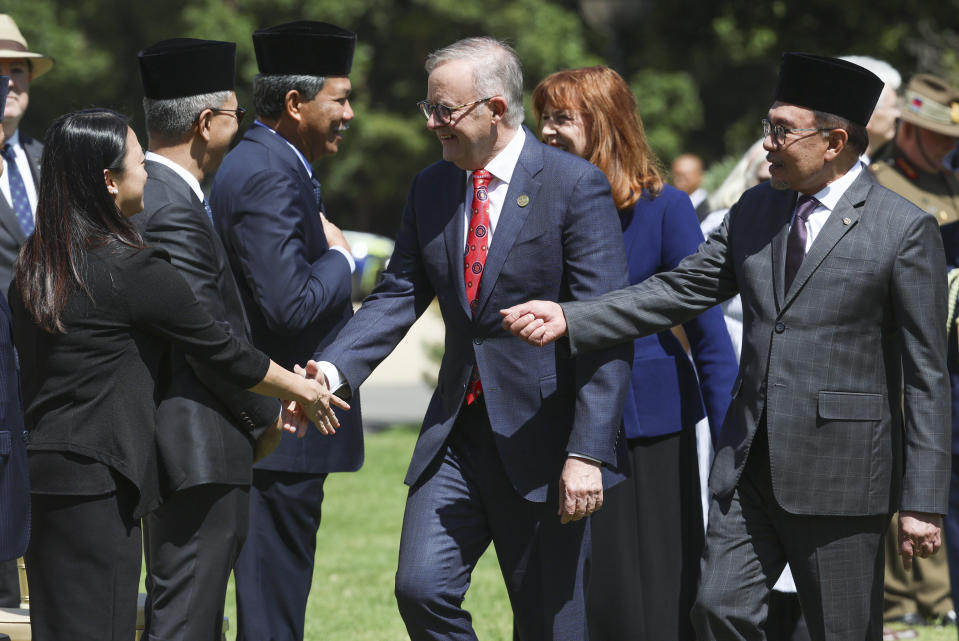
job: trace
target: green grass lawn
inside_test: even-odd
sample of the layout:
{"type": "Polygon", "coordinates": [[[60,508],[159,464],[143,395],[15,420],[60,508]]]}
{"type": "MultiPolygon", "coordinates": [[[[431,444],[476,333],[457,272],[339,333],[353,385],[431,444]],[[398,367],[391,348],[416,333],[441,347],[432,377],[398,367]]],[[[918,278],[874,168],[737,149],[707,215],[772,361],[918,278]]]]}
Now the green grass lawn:
{"type": "MultiPolygon", "coordinates": [[[[357,473],[332,475],[326,485],[323,520],[319,531],[313,585],[306,618],[306,641],[402,641],[408,639],[393,598],[393,584],[406,488],[402,482],[415,440],[416,429],[400,427],[366,437],[366,465],[357,473]]],[[[466,599],[466,607],[473,615],[478,637],[483,641],[512,641],[511,613],[492,547],[482,559],[473,576],[473,582],[466,599]]],[[[919,641],[957,641],[956,628],[938,629],[929,627],[920,630],[919,641]]],[[[231,627],[227,639],[234,639],[236,620],[232,581],[226,604],[231,627]]]]}

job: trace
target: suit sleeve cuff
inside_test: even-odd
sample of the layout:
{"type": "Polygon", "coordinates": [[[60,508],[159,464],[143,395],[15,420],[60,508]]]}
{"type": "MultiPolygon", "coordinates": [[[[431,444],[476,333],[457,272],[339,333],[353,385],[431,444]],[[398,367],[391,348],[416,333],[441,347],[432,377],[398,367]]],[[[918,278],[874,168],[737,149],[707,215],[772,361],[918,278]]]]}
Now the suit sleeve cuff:
{"type": "Polygon", "coordinates": [[[603,461],[587,455],[574,452],[568,452],[568,458],[574,458],[589,462],[595,463],[601,466],[605,465],[603,461]]]}
{"type": "Polygon", "coordinates": [[[355,260],[349,251],[342,247],[338,246],[331,246],[330,249],[339,253],[345,257],[348,262],[351,274],[355,272],[356,268],[355,260]]]}

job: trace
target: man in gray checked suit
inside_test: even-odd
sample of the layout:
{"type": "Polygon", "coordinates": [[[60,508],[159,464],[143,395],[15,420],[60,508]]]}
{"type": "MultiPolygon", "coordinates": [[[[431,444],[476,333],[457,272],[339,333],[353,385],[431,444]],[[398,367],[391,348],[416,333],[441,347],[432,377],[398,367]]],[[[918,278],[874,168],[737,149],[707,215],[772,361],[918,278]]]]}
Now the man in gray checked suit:
{"type": "Polygon", "coordinates": [[[940,547],[940,515],[946,512],[950,465],[949,386],[945,361],[945,262],[935,219],[874,182],[857,158],[868,142],[864,128],[884,84],[874,74],[848,62],[804,54],[784,54],[775,102],[763,124],[772,183],[748,190],[703,245],[674,270],[592,301],[556,304],[538,300],[503,310],[505,327],[532,343],[542,345],[566,334],[573,355],[672,327],[740,292],[744,310],[744,338],[740,373],[717,446],[709,484],[713,494],[700,592],[692,614],[699,639],[761,639],[769,593],[786,562],[790,563],[813,640],[881,639],[883,560],[882,540],[889,515],[900,508],[900,553],[908,569],[915,554],[925,558],[940,547]]]}

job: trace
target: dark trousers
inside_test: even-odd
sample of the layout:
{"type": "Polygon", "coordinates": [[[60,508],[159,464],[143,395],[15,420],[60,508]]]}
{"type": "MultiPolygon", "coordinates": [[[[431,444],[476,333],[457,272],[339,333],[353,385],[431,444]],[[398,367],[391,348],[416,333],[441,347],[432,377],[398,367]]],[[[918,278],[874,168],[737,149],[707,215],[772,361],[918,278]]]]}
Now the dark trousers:
{"type": "Polygon", "coordinates": [[[11,608],[18,608],[20,603],[19,576],[16,558],[5,561],[0,561],[0,607],[11,608]]]}
{"type": "Polygon", "coordinates": [[[948,512],[944,521],[945,541],[953,602],[955,607],[959,608],[959,455],[952,454],[952,463],[948,512]]]}
{"type": "Polygon", "coordinates": [[[306,606],[312,580],[317,531],[320,524],[325,474],[308,474],[254,470],[250,498],[249,533],[234,567],[236,590],[238,624],[237,641],[301,641],[303,637],[306,606]]]}
{"type": "Polygon", "coordinates": [[[158,509],[143,518],[143,531],[147,573],[146,582],[147,592],[144,639],[155,641],[221,641],[225,598],[229,576],[247,534],[249,519],[249,489],[245,486],[205,484],[172,493],[158,509]]]}
{"type": "Polygon", "coordinates": [[[591,641],[621,641],[629,639],[667,639],[685,641],[694,639],[689,614],[695,597],[704,538],[695,431],[691,429],[673,434],[650,438],[632,439],[628,446],[633,475],[605,492],[603,507],[591,517],[592,558],[587,599],[587,614],[591,641]]]}
{"type": "Polygon", "coordinates": [[[464,408],[442,453],[424,474],[424,478],[409,491],[404,518],[395,588],[398,606],[412,641],[476,640],[469,613],[461,607],[475,565],[490,543],[494,544],[514,615],[516,641],[585,640],[585,589],[589,534],[588,519],[562,525],[557,514],[559,500],[554,486],[546,503],[532,503],[522,498],[511,485],[500,460],[483,402],[464,408]]]}
{"type": "Polygon", "coordinates": [[[116,493],[100,496],[82,496],[32,495],[32,537],[25,557],[30,591],[31,628],[33,641],[130,641],[135,635],[138,590],[141,561],[141,535],[139,522],[132,518],[132,491],[125,487],[116,493]]]}
{"type": "Polygon", "coordinates": [[[732,496],[724,500],[714,499],[710,508],[700,590],[693,611],[693,622],[699,641],[720,640],[759,641],[766,638],[763,629],[771,590],[787,561],[791,567],[811,640],[817,641],[880,641],[882,634],[883,542],[889,515],[849,517],[801,516],[784,512],[773,496],[765,428],[761,427],[748,458],[743,474],[732,496]]]}

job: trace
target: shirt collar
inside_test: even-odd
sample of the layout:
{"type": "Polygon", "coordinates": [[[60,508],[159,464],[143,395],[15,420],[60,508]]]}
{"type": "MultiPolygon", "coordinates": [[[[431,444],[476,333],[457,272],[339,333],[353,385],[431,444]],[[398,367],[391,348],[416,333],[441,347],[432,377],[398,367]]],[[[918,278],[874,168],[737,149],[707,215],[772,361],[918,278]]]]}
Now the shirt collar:
{"type": "Polygon", "coordinates": [[[173,171],[184,180],[201,202],[205,199],[200,185],[196,177],[181,166],[175,162],[161,155],[151,151],[147,151],[145,155],[145,159],[165,166],[173,171]]]}
{"type": "Polygon", "coordinates": [[[9,144],[12,148],[16,149],[20,147],[20,142],[19,129],[17,129],[10,137],[5,140],[5,144],[9,144]]]}
{"type": "Polygon", "coordinates": [[[862,172],[863,168],[863,164],[859,160],[846,173],[836,180],[830,183],[814,195],[821,205],[825,207],[831,211],[835,209],[839,201],[846,191],[859,176],[862,172]]]}
{"type": "Polygon", "coordinates": [[[306,170],[311,179],[313,176],[313,170],[311,165],[303,153],[294,145],[273,129],[258,120],[254,120],[254,126],[259,126],[267,130],[281,139],[294,151],[306,170]]]}
{"type": "MultiPolygon", "coordinates": [[[[523,127],[520,127],[506,146],[487,164],[485,168],[494,177],[506,184],[510,182],[513,172],[521,154],[525,141],[525,133],[523,127]]],[[[473,171],[467,171],[467,180],[471,178],[473,171]]]]}

